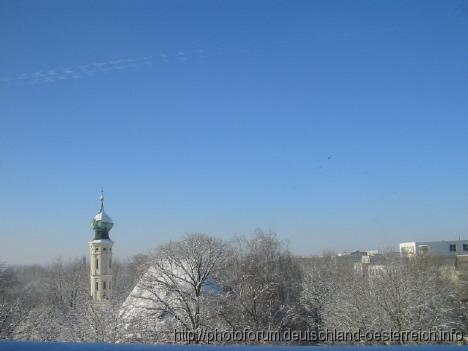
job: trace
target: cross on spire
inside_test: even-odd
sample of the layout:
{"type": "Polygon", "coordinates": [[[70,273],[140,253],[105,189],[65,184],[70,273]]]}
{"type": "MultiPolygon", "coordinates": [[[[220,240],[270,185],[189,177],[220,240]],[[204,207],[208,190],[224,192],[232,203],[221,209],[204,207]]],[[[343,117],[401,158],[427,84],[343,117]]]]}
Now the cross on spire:
{"type": "Polygon", "coordinates": [[[104,210],[104,198],[103,189],[101,189],[100,201],[101,203],[100,212],[103,212],[104,210]]]}

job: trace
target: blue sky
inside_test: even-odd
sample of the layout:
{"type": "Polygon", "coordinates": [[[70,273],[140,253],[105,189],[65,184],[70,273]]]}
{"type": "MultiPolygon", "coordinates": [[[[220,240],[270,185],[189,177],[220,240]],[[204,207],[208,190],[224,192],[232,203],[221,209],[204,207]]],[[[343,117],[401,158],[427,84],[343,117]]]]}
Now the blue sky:
{"type": "Polygon", "coordinates": [[[466,1],[258,1],[30,1],[0,1],[0,260],[16,263],[47,262],[59,256],[63,258],[87,255],[87,243],[92,237],[90,221],[99,208],[98,198],[101,187],[106,191],[106,210],[116,223],[111,235],[116,242],[115,252],[120,258],[139,253],[190,232],[203,232],[224,238],[253,232],[257,228],[277,232],[297,255],[319,254],[323,251],[395,247],[400,241],[468,238],[468,45],[468,6],[466,1]]]}

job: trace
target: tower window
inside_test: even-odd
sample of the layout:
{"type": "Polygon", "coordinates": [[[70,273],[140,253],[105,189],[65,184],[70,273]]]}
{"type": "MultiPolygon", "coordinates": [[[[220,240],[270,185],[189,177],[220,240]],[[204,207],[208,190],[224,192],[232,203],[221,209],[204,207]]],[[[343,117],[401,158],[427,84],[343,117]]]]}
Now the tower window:
{"type": "Polygon", "coordinates": [[[98,291],[99,289],[99,285],[97,281],[95,283],[95,290],[98,291]]]}
{"type": "Polygon", "coordinates": [[[109,260],[109,268],[111,268],[111,260],[109,260]]]}
{"type": "Polygon", "coordinates": [[[105,291],[106,287],[106,283],[104,280],[103,284],[103,288],[105,291]]]}
{"type": "Polygon", "coordinates": [[[99,269],[99,261],[100,260],[96,259],[96,269],[99,269]]]}
{"type": "Polygon", "coordinates": [[[109,289],[111,289],[111,281],[109,281],[109,289]]]}
{"type": "Polygon", "coordinates": [[[103,251],[106,251],[106,248],[103,248],[103,251]]]}
{"type": "Polygon", "coordinates": [[[456,250],[456,244],[450,244],[449,247],[449,251],[451,252],[455,252],[456,250]]]}
{"type": "Polygon", "coordinates": [[[98,246],[97,248],[96,246],[95,251],[98,252],[99,250],[98,246]]]}

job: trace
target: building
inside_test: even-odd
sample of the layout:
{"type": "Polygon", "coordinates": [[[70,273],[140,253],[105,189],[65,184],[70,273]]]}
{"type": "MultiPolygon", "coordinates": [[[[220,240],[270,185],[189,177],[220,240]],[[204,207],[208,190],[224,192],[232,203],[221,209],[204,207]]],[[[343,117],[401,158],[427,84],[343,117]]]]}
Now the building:
{"type": "Polygon", "coordinates": [[[400,251],[400,255],[405,257],[419,255],[430,255],[435,256],[450,257],[460,255],[468,255],[468,240],[455,240],[453,241],[443,241],[421,242],[407,242],[399,244],[400,251]]]}
{"type": "Polygon", "coordinates": [[[89,242],[90,252],[90,295],[92,300],[96,302],[104,302],[112,297],[112,250],[113,242],[108,235],[113,226],[113,221],[104,211],[104,198],[102,190],[101,192],[100,200],[101,204],[99,213],[93,218],[92,225],[95,235],[93,240],[89,242]]]}
{"type": "Polygon", "coordinates": [[[378,251],[379,250],[367,250],[363,251],[359,250],[355,250],[357,251],[339,253],[336,257],[336,261],[340,263],[351,264],[365,262],[362,260],[365,260],[371,257],[380,255],[378,251]]]}
{"type": "Polygon", "coordinates": [[[355,272],[360,273],[369,278],[373,277],[380,274],[384,268],[386,256],[382,254],[375,250],[369,250],[365,251],[357,251],[350,254],[360,259],[354,261],[353,268],[355,272]]]}

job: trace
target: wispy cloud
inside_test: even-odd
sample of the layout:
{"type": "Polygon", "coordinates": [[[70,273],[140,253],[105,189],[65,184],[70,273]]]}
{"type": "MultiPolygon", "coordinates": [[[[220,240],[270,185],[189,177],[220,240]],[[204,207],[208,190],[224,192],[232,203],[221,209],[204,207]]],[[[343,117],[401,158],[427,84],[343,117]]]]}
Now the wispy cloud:
{"type": "Polygon", "coordinates": [[[195,50],[179,50],[173,54],[165,53],[161,53],[153,58],[149,57],[127,58],[123,58],[99,62],[94,62],[72,67],[51,68],[51,69],[23,73],[10,77],[0,77],[0,87],[10,87],[26,85],[31,85],[53,83],[69,80],[80,79],[98,75],[135,69],[151,69],[154,64],[184,63],[190,60],[200,60],[206,58],[205,52],[200,49],[195,50]]]}
{"type": "Polygon", "coordinates": [[[50,83],[60,82],[65,80],[78,79],[105,73],[121,71],[131,69],[152,67],[152,60],[146,57],[140,58],[130,58],[90,63],[74,67],[56,68],[46,70],[42,70],[30,73],[22,73],[13,77],[0,77],[0,84],[3,86],[13,86],[30,85],[50,83]]]}

